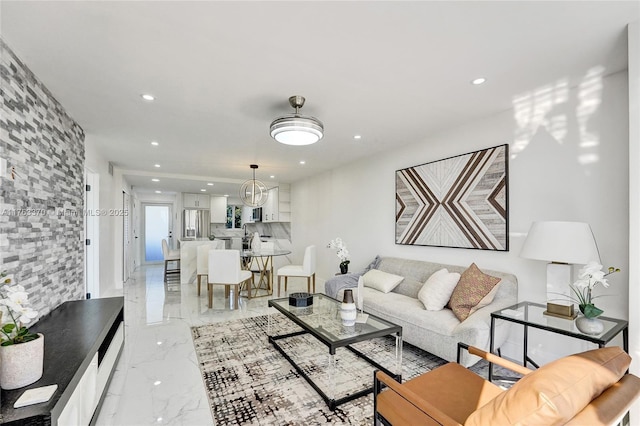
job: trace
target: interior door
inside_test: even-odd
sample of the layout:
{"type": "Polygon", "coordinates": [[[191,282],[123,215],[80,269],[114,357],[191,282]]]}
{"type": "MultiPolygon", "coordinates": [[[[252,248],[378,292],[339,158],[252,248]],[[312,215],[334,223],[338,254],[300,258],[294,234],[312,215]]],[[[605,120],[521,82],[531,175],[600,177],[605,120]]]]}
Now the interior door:
{"type": "Polygon", "coordinates": [[[172,204],[143,204],[144,231],[143,242],[145,263],[158,263],[164,260],[162,252],[162,240],[166,239],[170,247],[174,246],[172,239],[172,204]]]}
{"type": "Polygon", "coordinates": [[[99,174],[93,172],[85,168],[85,193],[84,208],[87,213],[85,216],[85,290],[86,298],[99,297],[99,216],[94,214],[99,208],[99,174]]]}
{"type": "MultiPolygon", "coordinates": [[[[131,257],[132,249],[130,226],[131,216],[127,215],[128,216],[123,216],[123,282],[127,282],[129,278],[130,274],[130,261],[131,257]]],[[[130,195],[123,191],[123,201],[122,205],[124,210],[130,211],[130,195]]]]}

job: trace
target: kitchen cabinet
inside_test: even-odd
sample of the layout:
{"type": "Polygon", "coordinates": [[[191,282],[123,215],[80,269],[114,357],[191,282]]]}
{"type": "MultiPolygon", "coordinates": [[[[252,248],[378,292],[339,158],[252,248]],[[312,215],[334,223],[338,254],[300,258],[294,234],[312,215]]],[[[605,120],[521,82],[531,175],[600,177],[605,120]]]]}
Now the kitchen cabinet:
{"type": "Polygon", "coordinates": [[[227,197],[219,196],[212,196],[210,203],[210,219],[211,223],[226,223],[227,215],[227,197]]]}
{"type": "Polygon", "coordinates": [[[183,193],[183,208],[210,209],[210,196],[205,194],[199,194],[183,193]]]}
{"type": "Polygon", "coordinates": [[[45,335],[45,347],[44,370],[41,379],[25,388],[2,391],[0,424],[39,426],[51,425],[66,426],[82,426],[89,425],[99,410],[102,403],[124,345],[124,301],[122,297],[67,301],[40,319],[30,330],[45,335]],[[13,405],[20,395],[28,388],[35,388],[56,383],[59,386],[49,401],[16,409],[13,405]]]}
{"type": "Polygon", "coordinates": [[[272,188],[268,190],[268,197],[266,202],[263,207],[262,222],[289,222],[291,217],[290,204],[290,194],[289,185],[280,184],[280,186],[272,188]]]}
{"type": "Polygon", "coordinates": [[[268,190],[268,196],[266,201],[262,208],[262,222],[278,222],[279,220],[278,202],[279,198],[279,187],[275,187],[268,190]]]}

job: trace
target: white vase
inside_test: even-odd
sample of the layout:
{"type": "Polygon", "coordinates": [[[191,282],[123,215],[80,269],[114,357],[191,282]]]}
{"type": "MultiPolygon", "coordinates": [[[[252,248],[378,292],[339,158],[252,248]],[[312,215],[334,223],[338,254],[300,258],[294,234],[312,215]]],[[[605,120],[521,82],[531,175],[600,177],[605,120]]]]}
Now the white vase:
{"type": "Polygon", "coordinates": [[[44,350],[44,336],[38,332],[38,338],[29,342],[4,346],[0,346],[0,388],[7,390],[20,388],[38,381],[42,376],[43,372],[44,350]]]}
{"type": "Polygon", "coordinates": [[[261,240],[259,234],[256,232],[255,232],[252,239],[251,244],[251,250],[254,251],[259,252],[261,249],[261,240]]]}
{"type": "Polygon", "coordinates": [[[344,291],[343,303],[341,305],[340,315],[344,326],[351,326],[355,325],[357,316],[357,312],[356,305],[354,301],[352,292],[351,288],[344,291]]]}
{"type": "Polygon", "coordinates": [[[604,330],[604,323],[600,319],[596,318],[588,318],[584,316],[579,316],[575,321],[576,326],[578,330],[585,334],[592,335],[596,335],[601,334],[604,330]]]}

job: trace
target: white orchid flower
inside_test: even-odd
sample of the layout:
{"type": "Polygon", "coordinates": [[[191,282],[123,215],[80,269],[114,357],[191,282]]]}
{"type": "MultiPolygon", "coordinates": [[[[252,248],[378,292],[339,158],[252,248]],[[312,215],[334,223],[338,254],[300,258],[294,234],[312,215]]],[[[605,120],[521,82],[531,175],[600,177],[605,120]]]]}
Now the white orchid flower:
{"type": "Polygon", "coordinates": [[[33,319],[37,317],[37,312],[32,309],[28,307],[21,307],[21,309],[16,311],[20,316],[18,320],[19,321],[24,324],[28,324],[33,319]]]}
{"type": "Polygon", "coordinates": [[[28,293],[24,291],[18,291],[7,294],[8,300],[12,302],[17,305],[23,306],[28,304],[28,293]]]}
{"type": "Polygon", "coordinates": [[[25,288],[23,286],[19,285],[14,285],[12,286],[8,285],[4,285],[2,288],[2,290],[6,291],[8,295],[9,294],[16,292],[24,292],[25,290],[25,288]]]}
{"type": "Polygon", "coordinates": [[[581,278],[590,276],[597,272],[600,272],[602,268],[602,265],[595,261],[592,261],[588,263],[579,271],[579,277],[581,278]]]}

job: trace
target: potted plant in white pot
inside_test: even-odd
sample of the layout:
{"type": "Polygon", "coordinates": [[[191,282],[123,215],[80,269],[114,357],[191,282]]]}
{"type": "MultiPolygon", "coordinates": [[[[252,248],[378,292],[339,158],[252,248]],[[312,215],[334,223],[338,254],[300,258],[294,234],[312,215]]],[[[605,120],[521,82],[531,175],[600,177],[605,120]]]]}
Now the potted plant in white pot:
{"type": "Polygon", "coordinates": [[[12,279],[7,277],[7,272],[3,271],[0,276],[3,286],[0,290],[0,387],[7,390],[20,388],[35,382],[41,378],[43,373],[44,349],[44,335],[31,333],[25,325],[37,317],[37,312],[29,307],[28,294],[21,285],[11,285],[12,279]]]}

